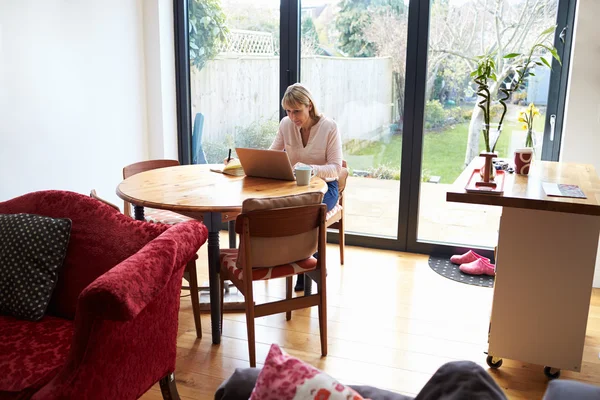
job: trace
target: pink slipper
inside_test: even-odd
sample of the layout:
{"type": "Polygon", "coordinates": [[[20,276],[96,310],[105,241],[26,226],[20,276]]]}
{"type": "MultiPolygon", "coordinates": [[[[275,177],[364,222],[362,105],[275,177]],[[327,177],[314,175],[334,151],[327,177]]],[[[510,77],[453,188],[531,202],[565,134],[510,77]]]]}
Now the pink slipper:
{"type": "Polygon", "coordinates": [[[469,263],[477,260],[478,259],[483,259],[489,262],[490,260],[478,254],[471,250],[470,249],[467,253],[460,255],[453,255],[450,259],[451,262],[459,265],[469,263]]]}
{"type": "Polygon", "coordinates": [[[460,265],[459,269],[464,273],[471,275],[484,275],[495,276],[495,266],[485,259],[483,258],[479,258],[474,261],[460,265]]]}

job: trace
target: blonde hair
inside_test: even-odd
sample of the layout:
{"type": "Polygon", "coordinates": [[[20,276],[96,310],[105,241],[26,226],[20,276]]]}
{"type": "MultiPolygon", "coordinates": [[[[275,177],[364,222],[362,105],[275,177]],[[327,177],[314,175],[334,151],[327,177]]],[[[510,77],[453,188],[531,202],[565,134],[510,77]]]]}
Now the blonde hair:
{"type": "Polygon", "coordinates": [[[281,104],[284,109],[288,108],[286,107],[292,108],[296,107],[301,104],[304,105],[310,109],[309,112],[310,117],[314,120],[320,120],[321,114],[319,113],[311,93],[306,87],[299,83],[296,83],[289,86],[284,94],[281,104]]]}

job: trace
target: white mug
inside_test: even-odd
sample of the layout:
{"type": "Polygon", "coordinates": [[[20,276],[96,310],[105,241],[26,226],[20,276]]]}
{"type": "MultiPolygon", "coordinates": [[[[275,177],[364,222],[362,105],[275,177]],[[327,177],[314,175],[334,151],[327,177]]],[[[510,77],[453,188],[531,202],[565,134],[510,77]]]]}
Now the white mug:
{"type": "Polygon", "coordinates": [[[295,168],[296,182],[298,186],[304,186],[309,185],[311,178],[313,174],[312,172],[312,168],[309,166],[299,166],[295,168]]]}

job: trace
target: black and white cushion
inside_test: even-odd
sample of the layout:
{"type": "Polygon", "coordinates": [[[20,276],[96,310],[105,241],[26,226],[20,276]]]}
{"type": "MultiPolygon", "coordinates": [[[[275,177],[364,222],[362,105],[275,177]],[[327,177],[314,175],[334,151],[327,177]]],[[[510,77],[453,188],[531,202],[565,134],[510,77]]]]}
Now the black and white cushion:
{"type": "Polygon", "coordinates": [[[45,312],[56,284],[59,270],[63,263],[66,255],[71,229],[71,220],[28,214],[0,214],[0,314],[12,316],[33,321],[41,319],[45,312]]]}

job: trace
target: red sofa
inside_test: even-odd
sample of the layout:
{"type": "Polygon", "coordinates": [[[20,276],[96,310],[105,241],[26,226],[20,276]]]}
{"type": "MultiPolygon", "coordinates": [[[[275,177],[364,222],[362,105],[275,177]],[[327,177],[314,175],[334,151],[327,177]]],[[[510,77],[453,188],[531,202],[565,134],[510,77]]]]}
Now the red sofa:
{"type": "Polygon", "coordinates": [[[59,273],[58,281],[46,314],[40,321],[31,322],[0,315],[0,400],[29,399],[136,399],[160,380],[164,398],[177,398],[172,374],[175,367],[180,290],[184,268],[207,238],[207,228],[200,222],[185,222],[171,227],[132,220],[99,201],[76,193],[60,191],[43,191],[28,194],[5,202],[0,202],[0,214],[27,213],[72,219],[71,235],[65,261],[59,273]]]}

